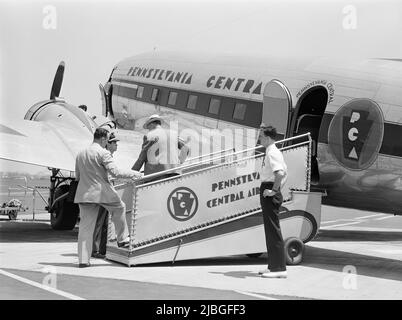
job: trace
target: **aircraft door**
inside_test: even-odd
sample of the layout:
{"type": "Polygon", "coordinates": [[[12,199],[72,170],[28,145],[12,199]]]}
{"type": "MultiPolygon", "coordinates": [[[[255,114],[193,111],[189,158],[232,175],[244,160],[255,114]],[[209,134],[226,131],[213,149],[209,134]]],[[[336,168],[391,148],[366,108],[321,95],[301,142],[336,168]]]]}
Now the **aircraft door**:
{"type": "Polygon", "coordinates": [[[267,126],[270,125],[276,128],[279,135],[285,138],[288,134],[288,130],[291,110],[292,106],[292,102],[290,92],[284,84],[278,80],[272,80],[266,84],[263,94],[263,102],[262,123],[267,126]]]}

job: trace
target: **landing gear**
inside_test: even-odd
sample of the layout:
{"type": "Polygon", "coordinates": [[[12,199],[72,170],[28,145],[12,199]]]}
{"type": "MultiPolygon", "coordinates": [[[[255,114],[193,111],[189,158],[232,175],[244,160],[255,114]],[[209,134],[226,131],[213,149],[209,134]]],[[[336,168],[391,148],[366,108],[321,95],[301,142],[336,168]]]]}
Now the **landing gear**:
{"type": "Polygon", "coordinates": [[[296,265],[302,262],[304,249],[304,244],[300,239],[295,237],[291,237],[291,238],[286,239],[284,245],[286,261],[287,266],[288,265],[296,265]]]}
{"type": "Polygon", "coordinates": [[[72,199],[68,199],[68,195],[70,188],[70,184],[74,179],[70,173],[70,177],[63,176],[59,169],[49,168],[52,172],[50,179],[50,187],[49,198],[48,202],[49,204],[47,208],[50,214],[51,227],[55,230],[71,230],[74,228],[78,218],[79,212],[79,206],[74,203],[72,199]]]}
{"type": "MultiPolygon", "coordinates": [[[[75,226],[78,217],[79,211],[79,206],[76,204],[67,200],[67,196],[57,201],[54,205],[52,210],[50,214],[51,225],[52,229],[57,230],[72,230],[75,226]]],[[[65,184],[57,187],[54,194],[54,198],[55,200],[64,195],[67,195],[69,190],[69,185],[65,184]]]]}

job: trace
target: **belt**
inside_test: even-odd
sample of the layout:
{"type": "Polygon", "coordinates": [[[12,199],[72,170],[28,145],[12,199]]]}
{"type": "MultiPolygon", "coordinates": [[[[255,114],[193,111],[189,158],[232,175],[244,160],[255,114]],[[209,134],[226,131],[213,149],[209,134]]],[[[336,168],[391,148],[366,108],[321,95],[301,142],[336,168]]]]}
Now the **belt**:
{"type": "MultiPolygon", "coordinates": [[[[266,184],[272,184],[272,188],[274,184],[274,182],[272,181],[264,181],[260,184],[268,185],[266,184]]],[[[279,192],[281,189],[281,185],[278,189],[279,192]]]]}

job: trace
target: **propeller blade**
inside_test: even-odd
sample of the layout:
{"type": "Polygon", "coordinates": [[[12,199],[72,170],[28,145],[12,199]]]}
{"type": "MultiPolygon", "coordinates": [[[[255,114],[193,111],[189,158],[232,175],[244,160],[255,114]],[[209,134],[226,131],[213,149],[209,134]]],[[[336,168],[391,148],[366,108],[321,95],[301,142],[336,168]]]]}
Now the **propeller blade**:
{"type": "Polygon", "coordinates": [[[50,98],[52,101],[55,97],[59,97],[59,96],[61,89],[63,80],[65,65],[64,61],[61,61],[58,67],[56,72],[51,90],[50,98]]]}

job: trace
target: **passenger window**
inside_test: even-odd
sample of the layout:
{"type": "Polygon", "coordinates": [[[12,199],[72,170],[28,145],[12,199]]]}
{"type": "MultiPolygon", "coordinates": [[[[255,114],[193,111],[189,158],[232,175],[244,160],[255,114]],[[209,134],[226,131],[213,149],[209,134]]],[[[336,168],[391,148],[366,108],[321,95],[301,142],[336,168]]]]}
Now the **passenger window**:
{"type": "Polygon", "coordinates": [[[238,120],[244,120],[245,116],[246,108],[246,104],[240,103],[236,103],[235,108],[234,107],[233,119],[238,120]]]}
{"type": "Polygon", "coordinates": [[[152,92],[151,100],[155,102],[159,101],[158,100],[159,94],[159,89],[155,88],[154,88],[152,92]]]}
{"type": "Polygon", "coordinates": [[[196,109],[196,105],[198,97],[194,95],[189,95],[187,104],[187,108],[193,110],[195,110],[196,109]]]}
{"type": "Polygon", "coordinates": [[[143,97],[144,87],[140,86],[138,86],[136,96],[137,98],[141,98],[143,97]]]}
{"type": "Polygon", "coordinates": [[[212,98],[211,99],[209,107],[208,113],[217,115],[219,114],[220,104],[220,99],[212,98]]]}
{"type": "Polygon", "coordinates": [[[176,92],[171,91],[169,94],[168,103],[168,105],[175,105],[176,103],[178,93],[176,92]]]}

